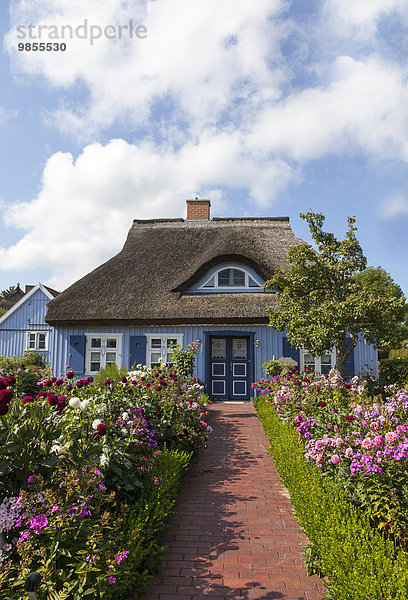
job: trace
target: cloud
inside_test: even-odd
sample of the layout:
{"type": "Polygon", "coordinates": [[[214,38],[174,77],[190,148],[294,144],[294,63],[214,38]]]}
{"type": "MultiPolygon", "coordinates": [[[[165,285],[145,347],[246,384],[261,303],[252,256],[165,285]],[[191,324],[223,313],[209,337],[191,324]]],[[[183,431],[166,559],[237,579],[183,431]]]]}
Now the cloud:
{"type": "Polygon", "coordinates": [[[384,217],[388,220],[395,219],[404,215],[408,215],[408,194],[397,194],[390,197],[384,202],[383,209],[383,213],[384,217]]]}
{"type": "Polygon", "coordinates": [[[121,140],[113,140],[105,146],[98,144],[87,145],[76,161],[70,153],[59,152],[50,157],[44,169],[40,194],[30,202],[16,204],[4,209],[5,225],[22,229],[24,233],[17,243],[7,248],[0,248],[0,265],[3,270],[16,270],[34,268],[40,264],[54,273],[49,283],[58,289],[62,289],[120,250],[133,218],[177,217],[185,213],[185,200],[195,193],[214,193],[215,205],[225,206],[225,197],[220,188],[232,183],[252,190],[254,202],[261,206],[271,201],[276,193],[287,185],[292,176],[292,167],[279,160],[260,165],[244,155],[238,133],[236,143],[232,144],[221,136],[208,136],[198,143],[174,152],[160,152],[152,144],[144,143],[137,146],[121,140]]]}
{"type": "Polygon", "coordinates": [[[340,37],[354,37],[352,38],[366,41],[373,37],[377,34],[378,26],[382,18],[396,13],[401,18],[406,18],[406,13],[407,9],[406,0],[325,0],[322,11],[326,26],[331,32],[340,37]]]}
{"type": "Polygon", "coordinates": [[[0,106],[0,125],[1,125],[10,120],[16,118],[18,114],[16,110],[6,109],[0,106]]]}
{"type": "Polygon", "coordinates": [[[132,0],[112,0],[102,3],[95,0],[51,1],[32,0],[29,6],[22,0],[14,0],[13,28],[6,38],[6,46],[11,55],[15,71],[42,77],[53,86],[69,88],[78,83],[84,84],[89,93],[88,102],[79,106],[62,105],[54,114],[54,123],[64,132],[70,130],[90,137],[118,120],[128,119],[134,126],[142,125],[152,116],[156,102],[164,102],[168,108],[166,120],[186,125],[190,135],[224,118],[235,104],[234,116],[247,107],[248,103],[260,103],[280,96],[280,87],[286,76],[280,65],[280,44],[287,36],[287,25],[280,15],[287,5],[284,0],[257,0],[256,4],[248,0],[222,0],[172,0],[168,2],[136,2],[132,0]],[[37,26],[31,33],[45,36],[50,28],[71,25],[74,30],[86,21],[88,27],[127,26],[132,18],[134,24],[143,24],[147,31],[146,39],[129,39],[125,31],[120,39],[107,39],[104,35],[90,46],[90,39],[66,39],[66,52],[15,52],[19,26],[30,23],[37,26]],[[37,33],[38,25],[44,28],[37,33]]]}

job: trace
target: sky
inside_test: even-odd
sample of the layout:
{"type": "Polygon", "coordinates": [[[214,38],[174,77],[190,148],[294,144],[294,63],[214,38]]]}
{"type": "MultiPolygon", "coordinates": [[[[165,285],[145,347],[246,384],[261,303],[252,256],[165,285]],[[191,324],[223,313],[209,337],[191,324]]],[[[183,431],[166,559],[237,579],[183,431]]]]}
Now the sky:
{"type": "Polygon", "coordinates": [[[210,198],[212,216],[289,216],[294,234],[311,243],[310,231],[300,214],[311,210],[326,215],[325,229],[344,239],[349,215],[356,217],[357,235],[370,266],[383,266],[408,296],[408,0],[137,0],[3,0],[0,5],[0,34],[3,42],[0,58],[0,290],[16,284],[44,283],[60,291],[119,252],[134,218],[186,217],[186,198],[210,198]]]}

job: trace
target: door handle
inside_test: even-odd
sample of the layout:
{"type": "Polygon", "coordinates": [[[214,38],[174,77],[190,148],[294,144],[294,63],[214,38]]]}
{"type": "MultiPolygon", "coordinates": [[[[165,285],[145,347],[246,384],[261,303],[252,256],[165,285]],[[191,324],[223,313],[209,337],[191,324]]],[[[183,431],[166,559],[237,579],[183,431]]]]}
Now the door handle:
{"type": "Polygon", "coordinates": [[[232,362],[230,362],[230,370],[232,371],[233,370],[232,366],[232,362]]]}

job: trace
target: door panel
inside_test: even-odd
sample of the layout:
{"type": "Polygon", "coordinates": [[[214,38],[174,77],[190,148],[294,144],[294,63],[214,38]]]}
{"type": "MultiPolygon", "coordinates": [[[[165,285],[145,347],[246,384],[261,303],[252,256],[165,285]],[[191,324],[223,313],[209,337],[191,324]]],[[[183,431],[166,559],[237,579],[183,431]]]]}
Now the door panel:
{"type": "Polygon", "coordinates": [[[210,345],[209,360],[210,364],[209,373],[210,377],[209,388],[210,395],[215,399],[249,399],[249,380],[250,372],[249,349],[249,337],[221,336],[210,336],[210,345]]]}

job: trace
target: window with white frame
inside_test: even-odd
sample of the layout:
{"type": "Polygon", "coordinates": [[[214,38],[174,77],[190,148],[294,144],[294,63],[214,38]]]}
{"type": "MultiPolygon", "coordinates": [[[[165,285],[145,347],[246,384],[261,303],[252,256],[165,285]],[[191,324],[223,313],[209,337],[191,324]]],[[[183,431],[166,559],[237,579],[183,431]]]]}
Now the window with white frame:
{"type": "Polygon", "coordinates": [[[173,348],[178,345],[182,346],[183,334],[146,334],[147,342],[147,358],[146,363],[148,367],[154,367],[159,366],[161,362],[172,364],[174,363],[173,354],[173,348]]]}
{"type": "Polygon", "coordinates": [[[105,368],[111,365],[115,365],[120,369],[122,362],[122,356],[121,352],[122,338],[122,334],[86,334],[86,373],[96,373],[105,368]]]}
{"type": "Polygon", "coordinates": [[[35,332],[27,332],[26,339],[26,351],[48,351],[48,331],[37,331],[35,332]]]}
{"type": "Polygon", "coordinates": [[[306,367],[308,367],[316,373],[320,375],[328,375],[331,369],[335,367],[336,361],[336,352],[334,347],[332,350],[326,352],[320,356],[315,356],[305,349],[300,349],[300,366],[302,370],[306,367]]]}
{"type": "Polygon", "coordinates": [[[231,267],[227,267],[223,266],[213,274],[201,285],[199,289],[232,288],[250,289],[261,288],[263,284],[263,282],[243,268],[231,267]]]}

